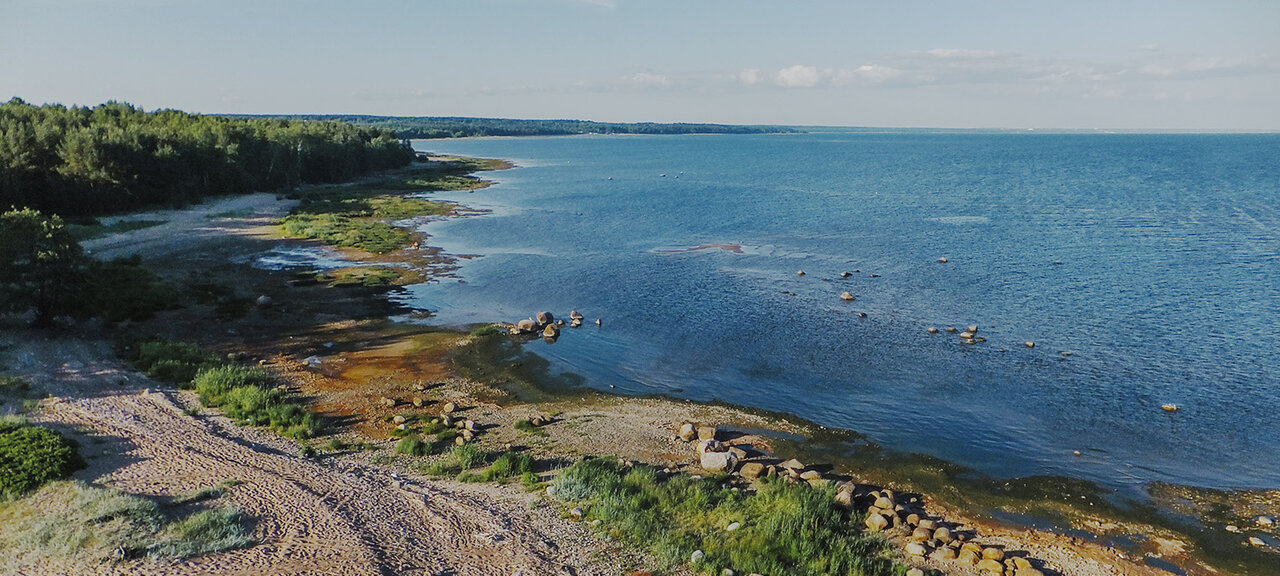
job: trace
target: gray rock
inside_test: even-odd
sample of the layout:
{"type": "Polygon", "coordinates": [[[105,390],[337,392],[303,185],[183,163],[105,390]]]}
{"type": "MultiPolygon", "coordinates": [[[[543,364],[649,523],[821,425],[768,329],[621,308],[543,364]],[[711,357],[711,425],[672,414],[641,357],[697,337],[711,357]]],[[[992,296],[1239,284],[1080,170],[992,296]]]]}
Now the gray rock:
{"type": "Polygon", "coordinates": [[[743,463],[739,471],[739,475],[745,478],[753,480],[763,475],[765,471],[764,465],[758,462],[743,463]]]}
{"type": "Polygon", "coordinates": [[[544,326],[549,325],[555,322],[554,316],[551,312],[547,311],[543,311],[536,314],[536,320],[539,325],[544,326]]]}
{"type": "Polygon", "coordinates": [[[691,563],[696,564],[700,562],[705,556],[705,553],[701,550],[695,550],[691,555],[691,563]]]}
{"type": "Polygon", "coordinates": [[[679,438],[687,442],[693,440],[696,436],[696,429],[693,423],[685,422],[678,427],[678,434],[679,438]]]}
{"type": "Polygon", "coordinates": [[[696,446],[696,451],[698,454],[702,454],[710,452],[727,452],[728,450],[726,446],[717,440],[711,439],[706,440],[701,440],[696,446]]]}
{"type": "Polygon", "coordinates": [[[700,464],[703,469],[712,472],[723,472],[728,473],[733,471],[737,464],[738,460],[737,456],[728,452],[704,452],[700,458],[700,464]]]}

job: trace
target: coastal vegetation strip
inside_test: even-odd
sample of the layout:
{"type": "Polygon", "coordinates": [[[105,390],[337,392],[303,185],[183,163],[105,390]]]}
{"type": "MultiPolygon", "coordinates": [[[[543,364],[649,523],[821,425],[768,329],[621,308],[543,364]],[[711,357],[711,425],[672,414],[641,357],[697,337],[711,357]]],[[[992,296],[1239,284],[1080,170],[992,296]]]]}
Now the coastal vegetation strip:
{"type": "Polygon", "coordinates": [[[834,489],[789,484],[778,478],[761,480],[753,491],[734,489],[723,476],[665,475],[660,470],[644,465],[628,466],[610,458],[587,458],[559,472],[551,488],[554,497],[575,506],[569,513],[599,524],[599,529],[617,539],[648,549],[669,568],[689,563],[701,573],[719,574],[728,569],[736,573],[819,575],[840,574],[873,576],[901,574],[904,569],[892,559],[892,553],[881,537],[861,530],[859,516],[842,508],[834,498],[834,489]]]}
{"type": "Polygon", "coordinates": [[[374,254],[383,254],[409,246],[415,239],[415,234],[403,227],[395,225],[394,221],[425,216],[442,216],[456,213],[456,204],[413,196],[436,191],[472,190],[486,186],[487,182],[469,175],[471,171],[479,169],[476,162],[452,161],[428,161],[399,174],[357,184],[321,187],[298,193],[299,205],[281,223],[283,230],[291,236],[315,239],[332,246],[357,249],[374,254]]]}
{"type": "Polygon", "coordinates": [[[295,115],[273,116],[238,116],[232,118],[266,118],[290,120],[334,121],[394,131],[399,137],[421,139],[491,136],[541,136],[587,134],[743,134],[794,133],[799,131],[791,127],[760,125],[733,125],[698,123],[616,123],[561,119],[549,120],[452,117],[409,117],[354,115],[295,115]]]}

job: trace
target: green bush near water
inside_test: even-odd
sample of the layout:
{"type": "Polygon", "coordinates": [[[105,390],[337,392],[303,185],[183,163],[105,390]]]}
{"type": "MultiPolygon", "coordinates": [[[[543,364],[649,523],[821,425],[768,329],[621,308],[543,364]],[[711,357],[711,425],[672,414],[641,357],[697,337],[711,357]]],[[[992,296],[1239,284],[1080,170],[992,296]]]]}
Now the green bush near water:
{"type": "Polygon", "coordinates": [[[694,550],[702,550],[706,556],[694,568],[705,573],[718,574],[725,568],[744,573],[814,575],[901,576],[906,568],[893,562],[882,539],[861,531],[858,514],[852,516],[835,502],[832,490],[770,479],[760,483],[758,492],[746,493],[727,489],[720,478],[695,478],[684,474],[662,480],[655,469],[641,465],[630,469],[611,459],[592,458],[579,462],[561,472],[554,482],[556,498],[584,507],[588,518],[602,520],[601,529],[614,537],[649,550],[668,567],[686,564],[694,550]],[[724,528],[735,521],[742,527],[730,533],[724,528]]]}

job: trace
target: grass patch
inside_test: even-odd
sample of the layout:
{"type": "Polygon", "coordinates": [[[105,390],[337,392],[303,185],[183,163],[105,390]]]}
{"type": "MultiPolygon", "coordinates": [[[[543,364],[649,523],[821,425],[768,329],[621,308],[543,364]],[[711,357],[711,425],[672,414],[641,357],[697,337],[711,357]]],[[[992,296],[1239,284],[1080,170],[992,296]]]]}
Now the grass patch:
{"type": "Polygon", "coordinates": [[[493,325],[484,325],[473,330],[470,334],[471,337],[476,338],[481,338],[490,336],[503,334],[503,331],[499,328],[493,325]]]}
{"type": "Polygon", "coordinates": [[[502,482],[515,477],[533,473],[535,462],[532,456],[524,453],[506,452],[498,456],[483,472],[476,474],[465,472],[460,476],[460,480],[470,482],[502,482]]]}
{"type": "Polygon", "coordinates": [[[226,494],[226,489],[220,486],[209,487],[193,491],[175,498],[171,503],[178,505],[193,503],[220,498],[226,494]]]}
{"type": "Polygon", "coordinates": [[[286,437],[298,439],[313,437],[320,429],[320,417],[299,404],[288,400],[286,392],[276,387],[275,377],[266,370],[229,365],[202,370],[191,383],[206,406],[221,408],[226,415],[242,425],[266,426],[286,437]]]}
{"type": "Polygon", "coordinates": [[[253,538],[246,533],[241,512],[235,507],[228,506],[215,509],[201,511],[168,525],[159,536],[159,541],[148,548],[148,556],[155,558],[184,558],[246,547],[253,543],[253,538]]]}
{"type": "Polygon", "coordinates": [[[190,387],[190,383],[201,370],[223,365],[223,361],[216,355],[209,353],[192,343],[157,340],[150,340],[131,343],[127,343],[122,346],[121,355],[133,366],[150,378],[184,387],[190,387]]]}
{"type": "Polygon", "coordinates": [[[527,419],[523,419],[516,422],[513,426],[517,430],[528,434],[546,437],[546,432],[539,427],[531,423],[531,421],[527,419]]]}
{"type": "Polygon", "coordinates": [[[418,433],[410,433],[398,441],[395,447],[396,453],[413,456],[423,456],[431,454],[433,450],[432,443],[424,441],[418,433]]]}
{"type": "Polygon", "coordinates": [[[332,246],[355,248],[376,254],[382,254],[408,245],[412,237],[409,232],[378,220],[351,217],[343,214],[326,213],[322,214],[296,214],[288,216],[282,220],[282,226],[285,232],[292,236],[315,239],[332,246]]]}
{"type": "Polygon", "coordinates": [[[48,482],[69,477],[74,471],[84,467],[85,463],[79,454],[75,442],[49,428],[31,425],[23,419],[7,418],[0,421],[0,499],[6,500],[16,498],[37,489],[48,482]]]}
{"type": "MultiPolygon", "coordinates": [[[[477,467],[487,464],[490,454],[472,444],[464,444],[452,448],[441,461],[419,468],[422,473],[429,476],[440,477],[453,476],[468,472],[477,467]]],[[[453,432],[456,438],[456,431],[449,430],[445,432],[453,432]]]]}
{"type": "Polygon", "coordinates": [[[628,468],[611,459],[588,458],[562,471],[555,481],[554,497],[583,507],[588,518],[601,520],[600,529],[620,540],[648,549],[668,568],[686,564],[694,550],[703,550],[705,557],[694,568],[700,572],[717,574],[727,568],[741,573],[882,576],[903,574],[906,567],[895,564],[884,541],[859,529],[861,519],[840,507],[834,500],[832,488],[813,488],[805,484],[791,485],[773,478],[762,482],[758,491],[750,494],[727,489],[719,478],[694,478],[685,474],[662,480],[655,469],[644,466],[628,468]],[[741,522],[741,529],[726,533],[725,528],[730,522],[741,522]]]}
{"type": "Polygon", "coordinates": [[[332,269],[314,275],[315,281],[339,287],[350,286],[383,287],[401,284],[407,276],[407,270],[393,267],[381,266],[360,266],[332,269]]]}
{"type": "Polygon", "coordinates": [[[45,561],[75,561],[89,566],[118,559],[116,550],[122,550],[127,558],[147,556],[158,559],[178,558],[242,547],[252,543],[240,513],[231,507],[200,511],[168,524],[155,501],[108,488],[93,487],[77,481],[53,482],[22,499],[0,505],[0,548],[7,552],[0,560],[0,572],[6,564],[22,566],[45,561]]]}

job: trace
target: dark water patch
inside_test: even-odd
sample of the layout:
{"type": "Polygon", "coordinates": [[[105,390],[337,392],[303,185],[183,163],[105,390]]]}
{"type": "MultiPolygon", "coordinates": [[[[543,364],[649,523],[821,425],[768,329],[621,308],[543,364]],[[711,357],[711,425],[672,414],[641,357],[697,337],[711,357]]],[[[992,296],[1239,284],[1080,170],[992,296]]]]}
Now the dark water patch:
{"type": "Polygon", "coordinates": [[[1186,576],[1187,572],[1175,563],[1162,558],[1148,556],[1143,558],[1143,562],[1149,566],[1151,566],[1179,576],[1186,576]]]}

